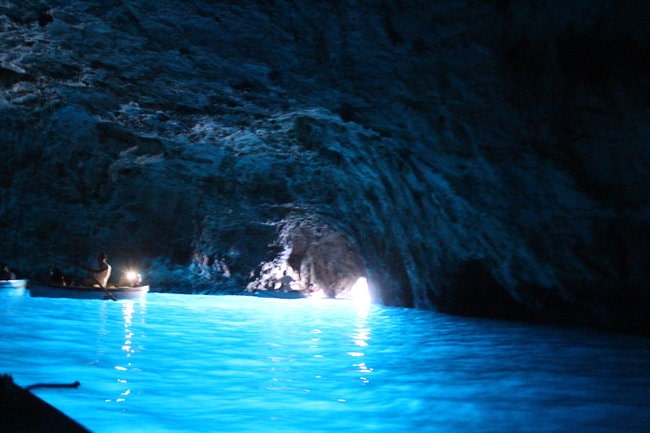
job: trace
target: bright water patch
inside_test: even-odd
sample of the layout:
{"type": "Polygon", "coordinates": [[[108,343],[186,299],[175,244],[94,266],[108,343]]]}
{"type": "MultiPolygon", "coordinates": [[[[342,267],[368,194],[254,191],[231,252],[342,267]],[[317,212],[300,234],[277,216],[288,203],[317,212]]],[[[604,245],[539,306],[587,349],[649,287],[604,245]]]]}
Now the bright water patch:
{"type": "Polygon", "coordinates": [[[110,432],[398,432],[647,432],[650,425],[650,340],[621,335],[446,316],[428,311],[371,306],[363,308],[346,301],[277,300],[251,297],[150,294],[143,301],[103,301],[33,298],[0,292],[0,373],[12,374],[17,384],[82,382],[79,389],[40,389],[33,392],[97,433],[110,432]]]}

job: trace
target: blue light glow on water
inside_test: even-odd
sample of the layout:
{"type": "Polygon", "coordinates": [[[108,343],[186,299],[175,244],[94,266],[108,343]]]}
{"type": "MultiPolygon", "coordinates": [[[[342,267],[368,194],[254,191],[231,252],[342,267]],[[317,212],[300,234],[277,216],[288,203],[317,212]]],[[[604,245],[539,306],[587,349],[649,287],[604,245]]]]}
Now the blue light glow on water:
{"type": "Polygon", "coordinates": [[[53,299],[12,296],[0,290],[0,373],[12,374],[17,384],[82,382],[79,389],[37,389],[34,393],[95,432],[371,432],[647,432],[650,425],[650,340],[630,336],[446,316],[434,312],[376,306],[361,308],[347,301],[278,300],[251,297],[150,294],[143,301],[108,301],[53,299]]]}

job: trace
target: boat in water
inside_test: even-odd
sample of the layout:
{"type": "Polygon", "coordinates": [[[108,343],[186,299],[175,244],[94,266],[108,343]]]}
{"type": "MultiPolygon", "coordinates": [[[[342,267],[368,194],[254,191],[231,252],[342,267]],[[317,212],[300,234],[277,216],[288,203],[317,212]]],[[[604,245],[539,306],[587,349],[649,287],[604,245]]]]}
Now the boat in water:
{"type": "Polygon", "coordinates": [[[0,431],[5,432],[55,432],[78,433],[91,433],[89,430],[56,408],[32,393],[30,390],[38,387],[59,388],[75,388],[79,386],[78,382],[71,385],[55,385],[39,384],[24,388],[20,387],[14,383],[11,376],[4,374],[0,378],[0,401],[4,404],[0,404],[0,431]]]}
{"type": "Polygon", "coordinates": [[[10,296],[23,296],[28,284],[28,280],[24,279],[14,279],[10,280],[0,280],[0,289],[9,289],[4,292],[10,296]]]}
{"type": "Polygon", "coordinates": [[[29,287],[30,295],[35,297],[61,298],[110,300],[136,299],[144,297],[149,291],[149,285],[131,286],[110,286],[105,288],[98,286],[65,286],[43,283],[30,283],[29,287]]]}
{"type": "Polygon", "coordinates": [[[0,280],[0,289],[25,289],[27,286],[27,280],[25,279],[13,279],[11,280],[0,280]]]}
{"type": "Polygon", "coordinates": [[[293,299],[302,299],[308,297],[306,292],[297,290],[284,291],[278,290],[266,290],[258,289],[253,292],[253,296],[268,298],[293,299]]]}

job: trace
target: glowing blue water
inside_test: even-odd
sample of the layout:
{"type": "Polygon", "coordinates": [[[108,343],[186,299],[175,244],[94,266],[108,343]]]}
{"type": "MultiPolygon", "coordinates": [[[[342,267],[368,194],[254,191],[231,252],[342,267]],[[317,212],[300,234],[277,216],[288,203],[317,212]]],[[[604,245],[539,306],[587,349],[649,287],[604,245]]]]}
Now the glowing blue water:
{"type": "Polygon", "coordinates": [[[6,291],[0,292],[0,373],[9,373],[20,386],[41,382],[81,382],[80,389],[34,390],[36,394],[95,432],[397,432],[647,432],[650,425],[650,339],[485,320],[470,320],[423,311],[372,306],[364,311],[346,301],[273,300],[248,297],[149,294],[145,301],[90,301],[9,296],[6,291]]]}

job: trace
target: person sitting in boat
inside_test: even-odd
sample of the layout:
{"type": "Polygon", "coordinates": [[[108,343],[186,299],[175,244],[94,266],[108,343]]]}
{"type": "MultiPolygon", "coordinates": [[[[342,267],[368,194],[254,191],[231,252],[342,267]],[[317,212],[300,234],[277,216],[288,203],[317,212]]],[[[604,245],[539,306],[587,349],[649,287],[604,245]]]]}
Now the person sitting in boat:
{"type": "Polygon", "coordinates": [[[283,273],[283,275],[278,282],[279,282],[279,286],[276,286],[276,290],[283,291],[281,292],[286,292],[293,291],[292,282],[293,284],[294,280],[291,276],[288,275],[286,269],[283,273]]]}
{"type": "Polygon", "coordinates": [[[15,280],[16,278],[15,274],[10,270],[9,266],[5,263],[1,263],[0,266],[1,269],[0,274],[0,280],[15,280]]]}
{"type": "Polygon", "coordinates": [[[111,274],[112,267],[108,264],[107,259],[107,255],[101,251],[98,255],[98,266],[95,268],[86,268],[90,274],[89,278],[84,279],[81,284],[84,286],[90,286],[99,285],[102,287],[106,287],[111,274]]]}
{"type": "Polygon", "coordinates": [[[48,280],[48,284],[64,286],[68,285],[66,283],[65,277],[61,269],[57,268],[51,268],[50,271],[48,280]]]}

